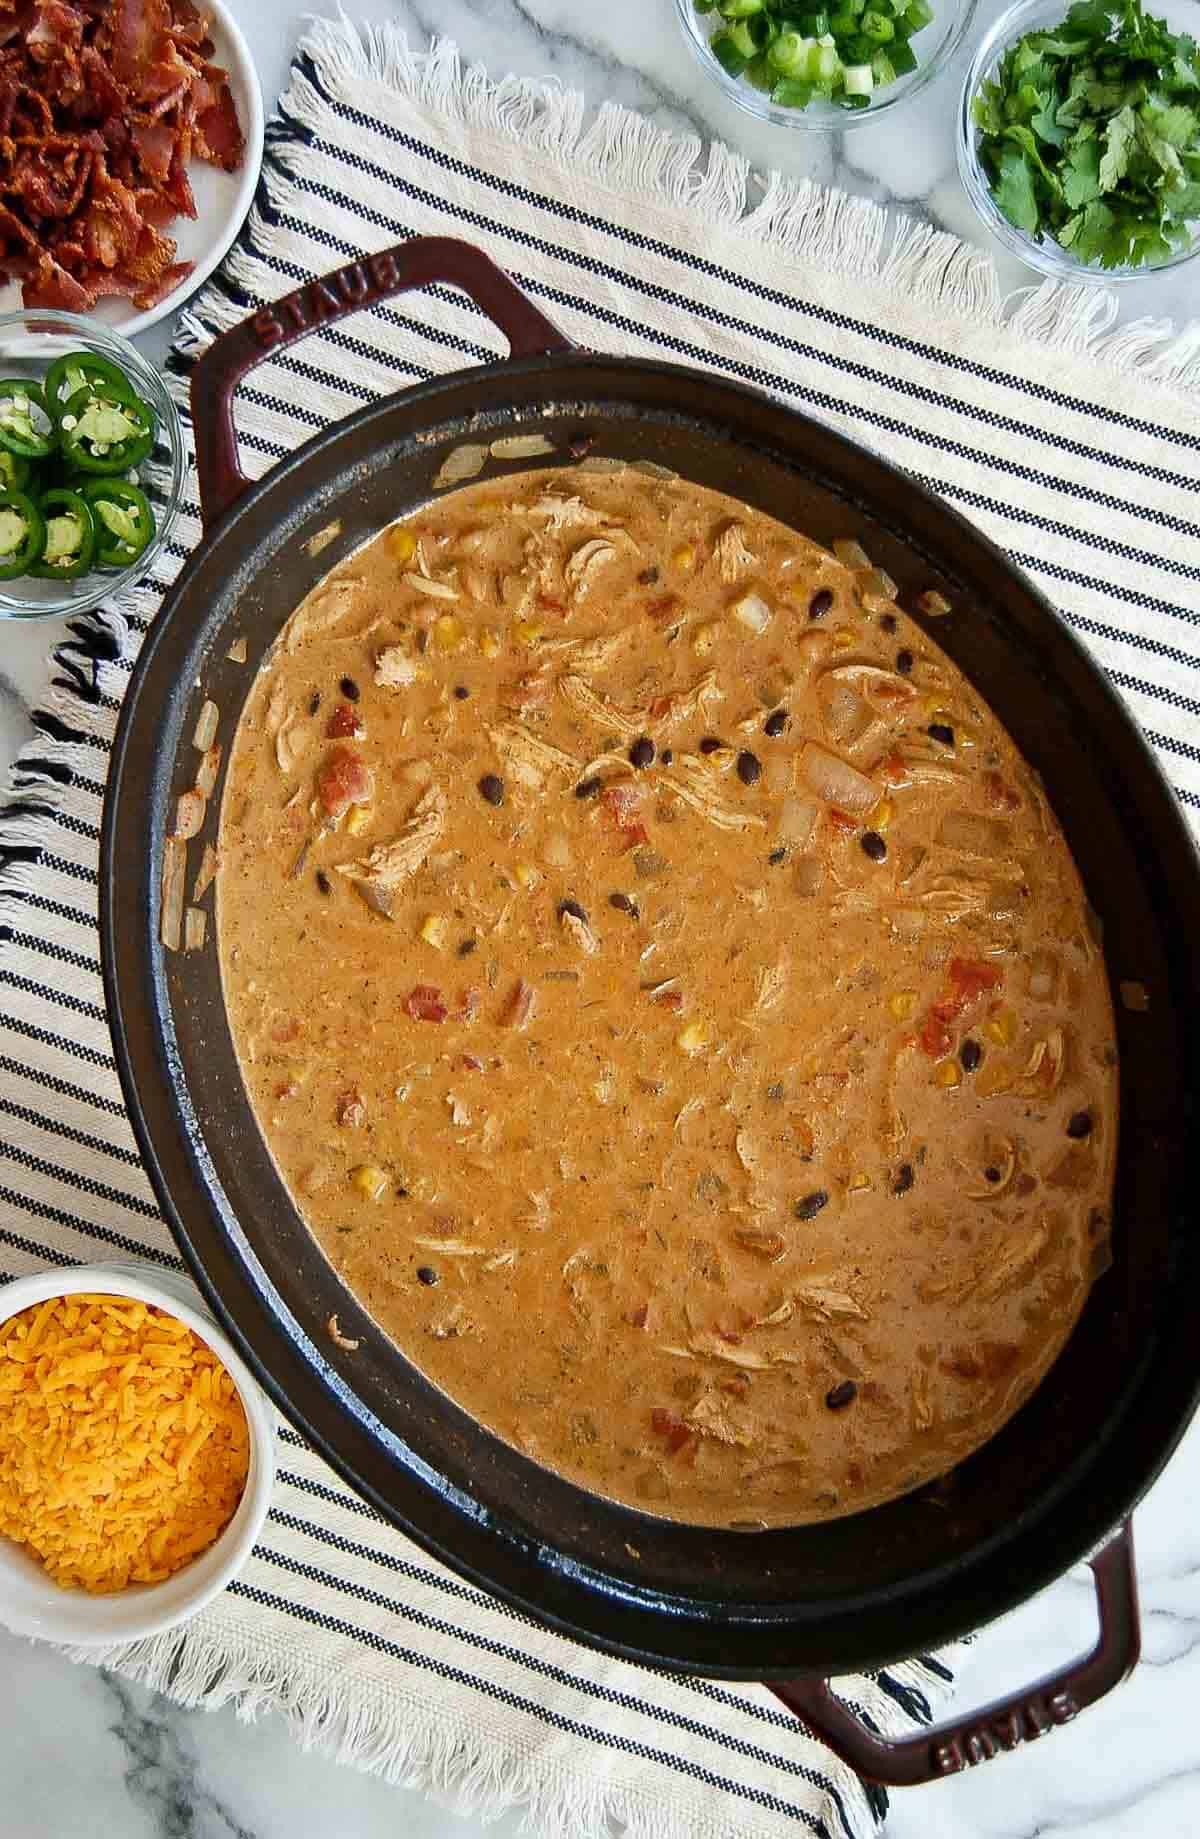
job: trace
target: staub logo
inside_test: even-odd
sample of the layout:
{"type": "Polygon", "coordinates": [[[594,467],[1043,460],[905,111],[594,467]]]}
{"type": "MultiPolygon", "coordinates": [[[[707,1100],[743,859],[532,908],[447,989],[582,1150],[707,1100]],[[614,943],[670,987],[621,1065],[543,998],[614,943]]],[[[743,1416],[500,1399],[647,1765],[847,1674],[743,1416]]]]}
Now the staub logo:
{"type": "Polygon", "coordinates": [[[314,281],[259,312],[251,322],[255,337],[265,351],[286,337],[315,328],[353,308],[368,304],[379,294],[386,294],[398,287],[400,276],[395,254],[385,253],[350,264],[326,278],[314,281]]]}
{"type": "Polygon", "coordinates": [[[1078,1702],[1068,1690],[1059,1690],[1046,1694],[1035,1694],[999,1715],[963,1730],[953,1737],[933,1744],[930,1752],[934,1770],[939,1774],[955,1773],[990,1759],[1001,1751],[1014,1749],[1024,1742],[1037,1739],[1056,1726],[1070,1722],[1079,1712],[1078,1702]]]}

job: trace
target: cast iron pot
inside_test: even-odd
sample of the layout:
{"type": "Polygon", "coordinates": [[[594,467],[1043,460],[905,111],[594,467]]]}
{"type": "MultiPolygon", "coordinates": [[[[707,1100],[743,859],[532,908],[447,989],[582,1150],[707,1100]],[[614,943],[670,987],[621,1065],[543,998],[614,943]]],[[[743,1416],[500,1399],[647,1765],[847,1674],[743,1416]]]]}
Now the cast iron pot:
{"type": "Polygon", "coordinates": [[[197,366],[191,388],[205,534],[148,635],[124,703],[108,783],[102,842],[101,913],[105,985],[118,1063],[135,1130],[165,1217],[207,1298],[270,1394],[348,1482],[409,1536],[461,1574],[569,1635],[643,1663],[715,1676],[762,1679],[862,1773],[900,1784],[951,1771],[1061,1723],[1119,1681],[1138,1656],[1138,1622],[1128,1516],[1179,1440],[1197,1402],[1195,1152],[1200,1039],[1200,871],[1176,802],[1122,704],[1048,604],[980,533],[878,456],[754,391],[691,369],[576,350],[483,255],[453,240],[417,239],[310,283],[220,338],[197,366]],[[613,1504],[559,1479],[480,1428],[379,1335],[303,1226],[264,1147],[238,1073],[212,944],[188,956],[163,952],[157,923],[163,850],[178,794],[194,781],[193,725],[203,695],[218,702],[226,746],[257,667],[291,610],[329,567],[387,522],[427,501],[438,466],[457,444],[520,431],[545,432],[561,450],[655,460],[826,540],[854,534],[899,583],[903,602],[934,586],[959,609],[935,631],[1042,774],[1102,922],[1111,979],[1143,984],[1151,1002],[1143,1014],[1118,1004],[1122,1118],[1111,1269],[1097,1284],[1061,1359],[1018,1415],[945,1483],[837,1522],[755,1534],[678,1526],[613,1504]],[[462,289],[509,339],[511,359],[431,381],[365,408],[303,446],[252,487],[239,470],[231,407],[237,380],[265,354],[354,309],[436,281],[462,289]],[[1009,1609],[1103,1545],[1093,1558],[1102,1628],[1095,1652],[1011,1698],[902,1743],[882,1743],[827,1689],[826,1676],[924,1651],[1009,1609]],[[314,557],[305,541],[336,518],[340,534],[314,557]],[[335,1311],[356,1352],[333,1345],[326,1324],[335,1311]],[[247,666],[226,657],[237,636],[249,641],[247,666]]]}

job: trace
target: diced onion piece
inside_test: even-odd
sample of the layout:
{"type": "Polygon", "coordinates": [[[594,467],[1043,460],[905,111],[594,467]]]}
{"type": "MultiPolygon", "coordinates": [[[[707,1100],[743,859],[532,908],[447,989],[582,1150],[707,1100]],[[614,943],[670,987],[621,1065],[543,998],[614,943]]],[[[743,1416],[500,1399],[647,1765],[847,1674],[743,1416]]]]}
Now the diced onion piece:
{"type": "Polygon", "coordinates": [[[305,542],[304,547],[310,557],[315,558],[341,533],[342,525],[340,519],[334,519],[323,526],[305,542]]]}
{"type": "Polygon", "coordinates": [[[627,462],[614,456],[592,455],[586,457],[578,463],[578,470],[599,473],[610,473],[626,469],[627,462]]]}
{"type": "Polygon", "coordinates": [[[433,481],[434,489],[456,485],[475,477],[481,472],[488,456],[488,448],[480,444],[464,444],[454,449],[443,462],[433,481]]]}
{"type": "Polygon", "coordinates": [[[931,618],[944,617],[953,611],[952,603],[936,590],[930,589],[918,596],[916,604],[919,611],[931,618]]]}
{"type": "Polygon", "coordinates": [[[761,635],[769,626],[771,619],[771,611],[767,603],[758,593],[752,591],[742,596],[730,609],[733,617],[747,629],[757,635],[761,635]]]}
{"type": "Polygon", "coordinates": [[[836,539],[832,545],[835,556],[846,566],[855,570],[872,568],[871,560],[859,543],[853,539],[836,539]]]}
{"type": "Polygon", "coordinates": [[[196,775],[195,790],[207,800],[213,792],[219,770],[222,754],[222,747],[217,744],[210,747],[204,754],[196,775]]]}
{"type": "Polygon", "coordinates": [[[543,434],[527,434],[499,438],[492,442],[490,449],[492,456],[498,459],[517,459],[545,455],[555,452],[554,444],[543,434]]]}
{"type": "Polygon", "coordinates": [[[164,844],[160,922],[160,938],[165,949],[172,951],[179,950],[185,893],[187,850],[186,841],[180,837],[168,837],[164,844]]]}
{"type": "Polygon", "coordinates": [[[566,835],[561,832],[553,832],[548,836],[544,849],[545,862],[553,868],[567,868],[571,862],[570,846],[566,835]]]}
{"type": "Polygon", "coordinates": [[[193,952],[203,949],[206,937],[207,916],[204,910],[195,906],[188,906],[184,918],[184,952],[193,952]]]}
{"type": "Polygon", "coordinates": [[[1057,984],[1057,961],[1051,952],[1037,949],[1031,958],[1028,985],[1028,994],[1032,1000],[1045,1002],[1053,999],[1057,984]]]}
{"type": "Polygon", "coordinates": [[[794,891],[802,898],[812,898],[819,892],[824,878],[824,865],[818,856],[804,856],[797,862],[793,876],[794,891]]]}
{"type": "Polygon", "coordinates": [[[862,594],[891,601],[895,599],[898,589],[897,584],[892,577],[879,567],[873,566],[864,571],[859,578],[857,585],[862,594]]]}
{"type": "Polygon", "coordinates": [[[195,789],[191,789],[178,796],[175,834],[178,839],[187,839],[197,835],[202,826],[206,810],[206,799],[203,793],[195,789]]]}
{"type": "Polygon", "coordinates": [[[675,470],[655,462],[647,460],[637,460],[631,463],[631,469],[653,479],[664,481],[674,481],[680,476],[675,470]]]}
{"type": "Polygon", "coordinates": [[[192,895],[193,902],[199,902],[215,878],[218,864],[217,851],[211,843],[205,843],[200,866],[195,879],[192,895]]]}
{"type": "Polygon", "coordinates": [[[239,636],[230,645],[226,654],[229,661],[239,664],[243,664],[247,661],[248,651],[247,639],[243,636],[239,636]]]}
{"type": "Polygon", "coordinates": [[[781,805],[777,822],[777,834],[780,841],[796,848],[804,848],[811,840],[821,815],[821,806],[817,799],[809,798],[787,797],[781,805]]]}
{"type": "Polygon", "coordinates": [[[449,583],[436,580],[416,572],[407,572],[400,577],[405,585],[431,598],[455,601],[459,598],[458,589],[449,583]]]}
{"type": "Polygon", "coordinates": [[[800,775],[812,791],[828,803],[836,805],[857,816],[862,816],[874,806],[879,796],[878,788],[872,780],[845,761],[813,742],[807,741],[800,755],[800,775]]]}
{"type": "Polygon", "coordinates": [[[211,747],[216,735],[219,719],[219,711],[216,703],[209,699],[203,703],[199,713],[193,738],[193,744],[197,751],[204,753],[211,747]]]}

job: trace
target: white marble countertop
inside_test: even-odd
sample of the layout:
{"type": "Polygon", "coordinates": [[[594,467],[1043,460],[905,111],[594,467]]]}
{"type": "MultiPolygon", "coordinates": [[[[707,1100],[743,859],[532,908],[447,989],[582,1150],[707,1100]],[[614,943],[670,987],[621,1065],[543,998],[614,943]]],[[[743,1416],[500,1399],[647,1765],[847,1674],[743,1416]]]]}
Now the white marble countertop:
{"type": "MultiPolygon", "coordinates": [[[[473,1839],[484,1827],[442,1811],[413,1790],[391,1787],[299,1750],[279,1718],[241,1726],[230,1711],[198,1714],[0,1633],[3,1718],[0,1722],[0,1839],[372,1839],[401,1832],[408,1839],[473,1839]]],[[[987,1768],[894,1798],[887,1839],[1144,1839],[1195,1839],[1200,1833],[1200,1728],[1191,1712],[1200,1683],[1200,1431],[1195,1428],[1137,1515],[1145,1652],[1134,1679],[1070,1727],[987,1768]]],[[[349,0],[356,18],[398,18],[418,43],[436,28],[498,74],[556,75],[595,102],[611,97],[641,109],[664,126],[686,126],[730,142],[757,163],[832,182],[977,240],[984,236],[956,178],[952,122],[962,61],[898,119],[827,139],[762,126],[726,103],[702,75],[682,41],[669,0],[608,0],[602,9],[570,0],[349,0]]],[[[959,1704],[979,1703],[1052,1667],[1089,1645],[1095,1624],[1088,1574],[1073,1575],[981,1635],[960,1678],[959,1704]]],[[[62,629],[53,623],[0,629],[0,767],[32,731],[29,716],[47,677],[46,657],[62,629]]],[[[278,96],[307,7],[296,0],[234,0],[270,106],[278,96]]],[[[1195,281],[1183,273],[1141,284],[1122,300],[1122,315],[1184,318],[1196,312],[1195,281]]],[[[165,352],[170,327],[162,326],[139,341],[152,360],[165,352]]],[[[1004,256],[1002,278],[1015,289],[1035,277],[1004,256]]],[[[999,10],[997,0],[981,0],[976,32],[999,10]]],[[[488,1830],[504,1837],[520,1828],[515,1816],[488,1830]]]]}

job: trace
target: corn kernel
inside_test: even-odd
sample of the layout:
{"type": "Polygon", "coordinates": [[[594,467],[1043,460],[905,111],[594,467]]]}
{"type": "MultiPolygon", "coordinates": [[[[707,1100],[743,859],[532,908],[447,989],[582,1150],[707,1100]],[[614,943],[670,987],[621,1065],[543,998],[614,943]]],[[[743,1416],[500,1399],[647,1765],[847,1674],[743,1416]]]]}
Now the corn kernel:
{"type": "Polygon", "coordinates": [[[520,887],[527,891],[536,886],[540,878],[539,873],[535,866],[529,863],[521,863],[516,865],[513,872],[514,878],[520,887]]]}
{"type": "Polygon", "coordinates": [[[444,916],[439,914],[430,914],[423,921],[419,931],[419,937],[423,942],[440,951],[445,949],[448,931],[448,922],[444,916]]]}
{"type": "Polygon", "coordinates": [[[695,567],[696,553],[694,545],[687,543],[679,547],[673,554],[671,558],[671,566],[682,572],[689,572],[695,567]]]}
{"type": "Polygon", "coordinates": [[[844,626],[836,629],[832,635],[832,642],[835,648],[843,650],[852,648],[858,640],[858,634],[856,628],[849,626],[844,626]]]}
{"type": "Polygon", "coordinates": [[[452,614],[443,614],[436,619],[432,628],[432,638],[436,649],[443,653],[451,653],[459,648],[463,637],[463,629],[461,621],[452,614]]]}
{"type": "Polygon", "coordinates": [[[712,650],[719,636],[720,628],[716,622],[706,622],[697,629],[693,636],[693,648],[698,655],[705,655],[712,650]]]}
{"type": "Polygon", "coordinates": [[[893,994],[889,999],[888,1007],[893,1017],[898,1021],[907,1021],[911,1016],[915,1008],[917,999],[916,993],[912,991],[901,991],[893,994]]]}
{"type": "Polygon", "coordinates": [[[478,639],[478,647],[481,654],[486,659],[493,660],[499,656],[502,648],[502,642],[499,633],[493,629],[485,629],[480,632],[478,639]]]}
{"type": "Polygon", "coordinates": [[[870,1177],[865,1172],[860,1172],[853,1175],[848,1184],[848,1192],[860,1192],[869,1189],[871,1185],[870,1177]]]}
{"type": "Polygon", "coordinates": [[[379,1199],[388,1185],[388,1177],[386,1171],[377,1165],[360,1165],[351,1171],[350,1182],[366,1200],[375,1201],[379,1199]]]}
{"type": "Polygon", "coordinates": [[[345,831],[347,835],[356,836],[362,833],[368,826],[371,820],[371,814],[368,807],[361,805],[355,805],[350,811],[345,824],[345,831]]]}
{"type": "Polygon", "coordinates": [[[882,835],[886,834],[894,813],[894,805],[891,799],[884,797],[877,802],[866,818],[866,827],[882,835]]]}
{"type": "Polygon", "coordinates": [[[411,531],[401,526],[394,526],[388,531],[385,541],[385,547],[390,557],[399,563],[404,564],[411,562],[416,555],[416,540],[411,531]]]}
{"type": "Polygon", "coordinates": [[[526,619],[520,619],[513,622],[512,633],[515,643],[525,647],[531,647],[536,645],[542,636],[544,628],[526,619]]]}
{"type": "Polygon", "coordinates": [[[699,1019],[687,1025],[676,1038],[676,1045],[682,1052],[691,1055],[701,1052],[709,1043],[710,1035],[707,1026],[699,1019]]]}
{"type": "Polygon", "coordinates": [[[988,1038],[997,1045],[1008,1046],[1016,1036],[1017,1018],[1012,1010],[1006,1008],[998,1011],[985,1022],[983,1031],[988,1038]]]}
{"type": "Polygon", "coordinates": [[[957,1086],[961,1079],[961,1072],[957,1061],[951,1058],[947,1058],[937,1064],[934,1070],[933,1079],[934,1084],[943,1088],[952,1088],[957,1086]]]}

